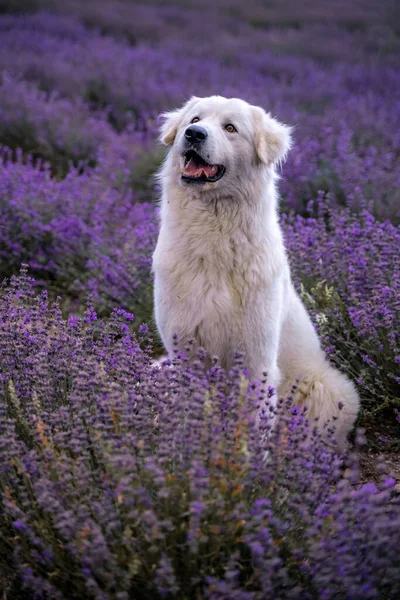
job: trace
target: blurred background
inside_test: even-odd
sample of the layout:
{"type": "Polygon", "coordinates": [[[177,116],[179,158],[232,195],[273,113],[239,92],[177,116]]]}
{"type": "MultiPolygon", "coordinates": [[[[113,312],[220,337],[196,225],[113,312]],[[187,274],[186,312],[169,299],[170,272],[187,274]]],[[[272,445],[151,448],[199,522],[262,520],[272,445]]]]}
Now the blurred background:
{"type": "Polygon", "coordinates": [[[282,188],[283,208],[301,210],[318,190],[329,192],[334,203],[371,204],[373,213],[400,220],[399,181],[395,169],[399,140],[399,103],[400,3],[395,0],[337,0],[330,2],[323,0],[227,0],[190,2],[183,0],[0,0],[0,144],[49,161],[53,174],[63,178],[72,165],[101,166],[102,172],[128,182],[139,200],[148,200],[154,191],[149,176],[158,166],[163,152],[153,144],[158,112],[177,106],[193,94],[201,96],[216,94],[241,97],[259,105],[296,127],[295,146],[285,170],[282,188]]]}

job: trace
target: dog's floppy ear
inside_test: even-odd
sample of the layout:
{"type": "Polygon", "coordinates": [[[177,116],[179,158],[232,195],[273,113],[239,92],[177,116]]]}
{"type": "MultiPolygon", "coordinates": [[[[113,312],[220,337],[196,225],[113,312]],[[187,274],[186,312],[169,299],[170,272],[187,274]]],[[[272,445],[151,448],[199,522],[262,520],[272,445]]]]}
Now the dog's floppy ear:
{"type": "Polygon", "coordinates": [[[160,140],[164,145],[168,146],[172,145],[176,135],[181,115],[181,109],[173,111],[167,112],[161,114],[160,117],[163,121],[160,130],[160,140]]]}
{"type": "Polygon", "coordinates": [[[259,160],[265,164],[272,165],[284,161],[292,143],[291,133],[293,128],[283,124],[271,117],[270,113],[266,113],[261,107],[253,107],[253,111],[256,133],[256,149],[259,160]]]}
{"type": "Polygon", "coordinates": [[[172,111],[163,113],[159,116],[163,121],[160,130],[160,141],[165,145],[170,147],[173,143],[179,126],[182,118],[185,113],[192,105],[196,103],[200,98],[193,96],[190,100],[185,103],[182,108],[172,111]]]}

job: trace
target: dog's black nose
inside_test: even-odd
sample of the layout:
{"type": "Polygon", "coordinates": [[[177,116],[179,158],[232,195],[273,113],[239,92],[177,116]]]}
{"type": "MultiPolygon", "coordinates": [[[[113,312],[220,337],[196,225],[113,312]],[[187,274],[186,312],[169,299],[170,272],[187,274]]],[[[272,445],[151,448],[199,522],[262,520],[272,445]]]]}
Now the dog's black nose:
{"type": "Polygon", "coordinates": [[[205,128],[198,125],[192,125],[187,128],[185,132],[185,136],[187,140],[193,143],[197,143],[202,142],[207,138],[208,134],[206,129],[205,128]]]}

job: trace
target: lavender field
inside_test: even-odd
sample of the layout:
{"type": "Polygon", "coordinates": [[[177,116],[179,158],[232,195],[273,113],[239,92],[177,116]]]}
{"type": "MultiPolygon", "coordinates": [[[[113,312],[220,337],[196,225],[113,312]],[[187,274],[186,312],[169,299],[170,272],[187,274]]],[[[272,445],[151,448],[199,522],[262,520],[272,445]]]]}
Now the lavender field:
{"type": "Polygon", "coordinates": [[[0,358],[0,599],[5,600],[201,600],[394,600],[400,597],[400,97],[400,8],[396,0],[303,0],[203,0],[194,4],[184,0],[0,0],[0,358]],[[264,412],[260,428],[255,426],[254,409],[272,393],[262,382],[248,383],[240,354],[228,374],[216,364],[206,372],[202,353],[190,366],[179,351],[169,368],[155,369],[150,361],[162,351],[153,320],[151,258],[158,231],[157,210],[158,186],[153,176],[165,156],[157,141],[160,112],[182,105],[192,94],[236,96],[261,106],[294,128],[294,145],[280,174],[281,218],[294,279],[333,363],[355,381],[363,404],[348,453],[340,456],[288,398],[278,400],[279,424],[266,441],[270,413],[264,412]]]}

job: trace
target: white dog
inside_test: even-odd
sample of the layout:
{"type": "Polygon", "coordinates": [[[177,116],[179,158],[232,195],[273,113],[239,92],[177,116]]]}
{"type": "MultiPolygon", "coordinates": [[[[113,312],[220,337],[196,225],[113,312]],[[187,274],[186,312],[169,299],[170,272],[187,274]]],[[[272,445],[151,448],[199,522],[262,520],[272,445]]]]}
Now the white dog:
{"type": "Polygon", "coordinates": [[[279,396],[287,397],[297,377],[301,378],[295,402],[307,404],[309,418],[318,417],[321,424],[336,417],[336,437],[340,447],[344,447],[347,434],[354,424],[359,408],[359,399],[354,386],[344,375],[330,366],[326,359],[311,321],[301,300],[293,286],[277,213],[276,165],[284,159],[291,145],[291,130],[257,107],[240,100],[216,96],[205,99],[194,97],[179,110],[165,114],[160,138],[170,149],[160,174],[162,189],[160,234],[153,258],[153,271],[155,275],[155,318],[165,349],[172,354],[174,333],[183,345],[190,337],[211,356],[217,355],[225,368],[230,367],[235,349],[243,352],[251,379],[261,379],[263,371],[268,373],[268,384],[278,389],[279,396]]]}

